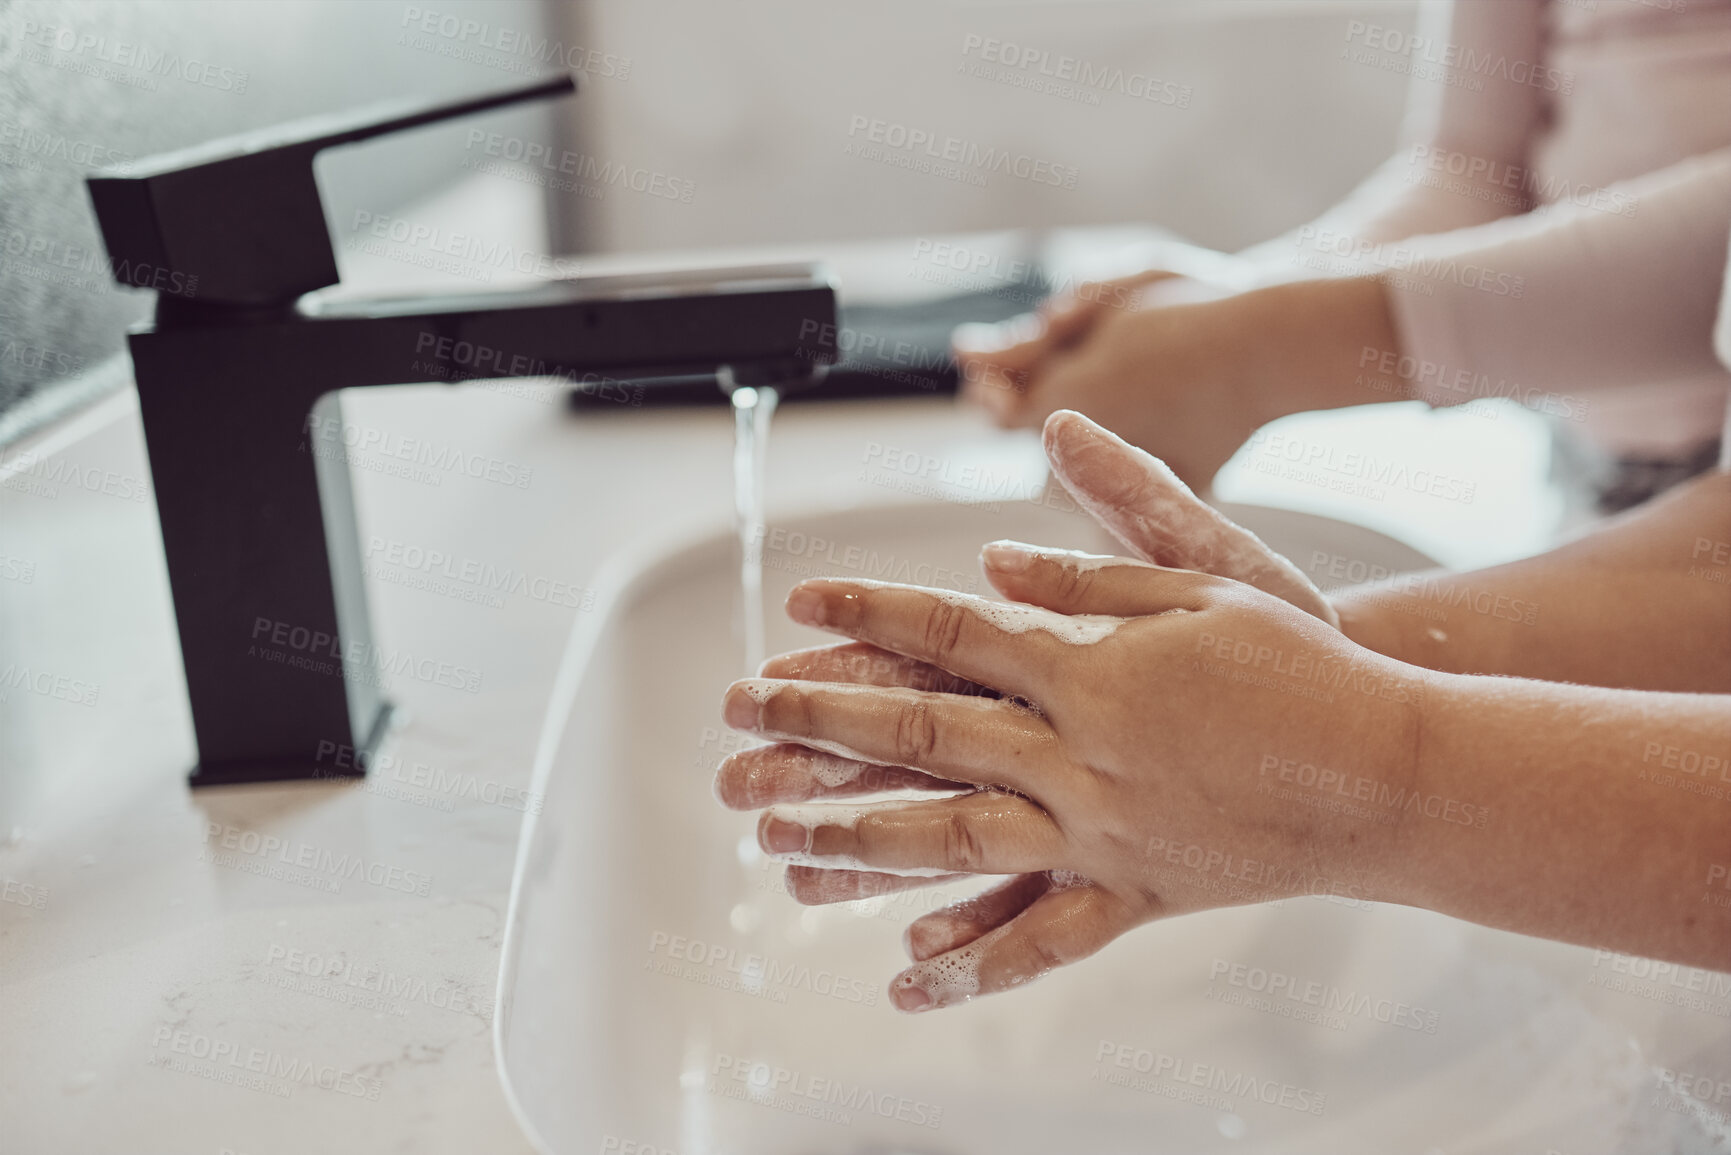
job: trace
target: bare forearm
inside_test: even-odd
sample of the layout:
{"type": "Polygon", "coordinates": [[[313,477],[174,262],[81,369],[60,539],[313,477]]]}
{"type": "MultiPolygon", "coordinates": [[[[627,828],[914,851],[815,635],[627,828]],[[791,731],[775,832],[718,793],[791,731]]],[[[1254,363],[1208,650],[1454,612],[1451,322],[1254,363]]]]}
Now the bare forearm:
{"type": "Polygon", "coordinates": [[[1724,971],[1731,965],[1731,697],[1605,690],[1530,681],[1439,675],[1432,680],[1411,788],[1418,797],[1445,799],[1487,814],[1483,827],[1433,819],[1409,808],[1397,836],[1390,897],[1486,925],[1724,971]]]}
{"type": "Polygon", "coordinates": [[[1238,370],[1245,380],[1243,395],[1254,400],[1258,424],[1292,413],[1398,399],[1364,384],[1364,350],[1397,350],[1398,339],[1382,282],[1374,277],[1351,277],[1294,282],[1251,291],[1207,306],[1220,309],[1229,328],[1236,336],[1238,370]]]}
{"type": "Polygon", "coordinates": [[[1414,575],[1346,590],[1332,598],[1345,633],[1363,646],[1406,662],[1446,672],[1500,674],[1619,688],[1719,693],[1731,692],[1731,474],[1721,472],[1698,480],[1592,534],[1537,557],[1477,572],[1414,575]]]}

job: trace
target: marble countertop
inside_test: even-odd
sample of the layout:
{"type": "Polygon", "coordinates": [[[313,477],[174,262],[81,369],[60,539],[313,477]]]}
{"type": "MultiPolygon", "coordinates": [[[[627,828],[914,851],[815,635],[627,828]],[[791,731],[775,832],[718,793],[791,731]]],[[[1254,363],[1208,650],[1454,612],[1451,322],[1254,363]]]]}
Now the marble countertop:
{"type": "MultiPolygon", "coordinates": [[[[490,1026],[505,911],[534,743],[559,653],[598,565],[640,535],[729,525],[731,420],[725,408],[569,414],[548,385],[367,390],[344,400],[355,418],[533,467],[525,490],[453,474],[432,482],[358,470],[358,498],[379,645],[463,663],[484,673],[478,693],[399,678],[390,687],[404,714],[368,780],[188,789],[194,747],[135,396],[125,390],[0,460],[0,633],[0,897],[0,1107],[10,1148],[21,1150],[246,1153],[528,1151],[496,1079],[490,1026]],[[524,575],[499,587],[459,576],[488,570],[524,575]],[[470,564],[434,569],[420,558],[435,550],[470,564]]],[[[869,467],[887,452],[994,462],[1042,476],[1033,436],[1002,434],[945,400],[790,405],[777,416],[768,469],[772,514],[840,508],[897,494],[897,474],[869,467]]]]}

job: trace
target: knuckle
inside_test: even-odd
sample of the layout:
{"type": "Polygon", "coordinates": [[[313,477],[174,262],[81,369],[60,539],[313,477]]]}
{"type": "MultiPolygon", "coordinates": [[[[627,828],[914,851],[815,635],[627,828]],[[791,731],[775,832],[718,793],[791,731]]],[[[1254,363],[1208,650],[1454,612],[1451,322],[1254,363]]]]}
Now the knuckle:
{"type": "Polygon", "coordinates": [[[1082,567],[1060,561],[1055,564],[1057,568],[1054,580],[1055,593],[1063,605],[1071,605],[1083,602],[1092,588],[1097,577],[1097,571],[1083,569],[1082,567]]]}
{"type": "Polygon", "coordinates": [[[934,600],[928,610],[923,627],[922,640],[927,652],[942,661],[952,655],[960,642],[968,612],[960,606],[946,600],[934,600]]]}
{"type": "Polygon", "coordinates": [[[815,706],[812,694],[802,687],[789,684],[772,695],[762,710],[768,728],[777,732],[804,736],[814,733],[815,717],[815,706]]]}
{"type": "Polygon", "coordinates": [[[916,699],[905,706],[898,714],[894,744],[900,766],[919,768],[928,765],[936,751],[938,743],[937,724],[929,703],[922,699],[916,699]]]}
{"type": "Polygon", "coordinates": [[[977,833],[967,815],[957,812],[947,815],[942,825],[944,843],[943,856],[946,869],[964,873],[977,871],[984,862],[984,850],[977,833]]]}
{"type": "Polygon", "coordinates": [[[1025,944],[1025,952],[1029,967],[1034,975],[1044,974],[1065,965],[1070,961],[1067,953],[1059,943],[1045,935],[1037,934],[1030,937],[1025,944]]]}

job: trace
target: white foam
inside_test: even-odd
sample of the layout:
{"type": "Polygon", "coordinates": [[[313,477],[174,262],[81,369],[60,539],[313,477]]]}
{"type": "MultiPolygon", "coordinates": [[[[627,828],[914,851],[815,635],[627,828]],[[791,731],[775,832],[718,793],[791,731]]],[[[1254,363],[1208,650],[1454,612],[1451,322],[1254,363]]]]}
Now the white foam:
{"type": "Polygon", "coordinates": [[[1019,543],[1008,541],[990,543],[1029,550],[1048,560],[1056,561],[1082,572],[1090,572],[1116,565],[1123,565],[1126,560],[1123,556],[1094,554],[1084,551],[1032,546],[1023,546],[1019,543]]]}
{"type": "Polygon", "coordinates": [[[1037,628],[1071,644],[1093,644],[1111,635],[1124,622],[1122,618],[1100,615],[1064,615],[1042,608],[1018,603],[989,600],[944,590],[929,590],[940,600],[968,611],[1004,632],[1020,634],[1037,628]]]}
{"type": "MultiPolygon", "coordinates": [[[[917,964],[908,970],[895,984],[902,989],[922,988],[930,997],[934,1005],[942,1006],[967,1001],[979,994],[981,965],[986,951],[1010,932],[1012,925],[1006,924],[991,931],[965,946],[917,964]]],[[[1027,979],[1012,978],[1012,985],[1027,979]]]]}
{"type": "Polygon", "coordinates": [[[778,681],[758,679],[745,679],[737,683],[739,688],[757,704],[764,705],[778,693],[782,684],[778,681]]]}
{"type": "Polygon", "coordinates": [[[855,781],[865,771],[866,765],[859,761],[840,757],[826,752],[812,751],[806,756],[813,778],[821,785],[828,788],[835,788],[855,781]]]}
{"type": "Polygon", "coordinates": [[[765,852],[770,859],[789,865],[799,865],[830,869],[862,870],[911,877],[937,877],[954,872],[940,868],[915,867],[897,868],[868,864],[851,854],[817,854],[812,851],[815,830],[823,826],[853,831],[864,816],[878,810],[895,810],[907,807],[906,801],[887,801],[853,807],[814,805],[779,805],[768,808],[769,817],[803,827],[807,833],[805,850],[783,852],[765,852]]]}

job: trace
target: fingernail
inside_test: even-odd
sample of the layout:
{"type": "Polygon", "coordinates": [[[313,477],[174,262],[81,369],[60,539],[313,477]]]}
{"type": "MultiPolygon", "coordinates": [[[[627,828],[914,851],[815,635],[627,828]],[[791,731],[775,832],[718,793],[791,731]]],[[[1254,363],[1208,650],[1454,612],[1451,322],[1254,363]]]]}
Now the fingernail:
{"type": "Polygon", "coordinates": [[[1044,424],[1042,440],[1049,459],[1055,463],[1061,458],[1063,447],[1061,443],[1078,414],[1072,410],[1062,409],[1054,412],[1048,416],[1044,424]]]}
{"type": "Polygon", "coordinates": [[[1037,555],[1036,547],[1009,540],[1000,540],[989,543],[982,548],[981,557],[985,565],[1001,573],[1018,574],[1025,572],[1031,567],[1037,555]]]}
{"type": "Polygon", "coordinates": [[[903,979],[896,982],[891,988],[890,995],[892,1001],[898,1009],[906,1013],[919,1013],[931,1009],[934,1005],[930,994],[923,988],[912,984],[910,980],[903,979]]]}
{"type": "Polygon", "coordinates": [[[819,591],[802,586],[794,589],[788,597],[785,606],[786,612],[791,619],[802,624],[820,626],[824,625],[824,597],[819,591]]]}
{"type": "Polygon", "coordinates": [[[808,851],[810,844],[810,832],[806,827],[778,816],[772,811],[764,817],[759,839],[764,850],[770,853],[793,853],[808,851]]]}
{"type": "Polygon", "coordinates": [[[759,679],[744,679],[733,684],[728,691],[724,704],[724,719],[727,725],[735,729],[750,730],[758,727],[761,717],[761,707],[779,684],[771,680],[759,679]]]}

